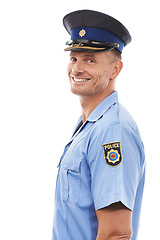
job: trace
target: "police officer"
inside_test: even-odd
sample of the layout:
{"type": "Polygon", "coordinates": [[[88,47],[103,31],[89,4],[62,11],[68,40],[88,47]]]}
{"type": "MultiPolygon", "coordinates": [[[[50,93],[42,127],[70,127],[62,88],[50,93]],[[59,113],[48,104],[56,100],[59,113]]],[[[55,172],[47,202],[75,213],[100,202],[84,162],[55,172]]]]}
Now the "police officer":
{"type": "Polygon", "coordinates": [[[143,144],[136,124],[131,116],[118,101],[118,94],[115,90],[115,81],[123,66],[121,59],[121,54],[124,47],[131,42],[131,37],[127,29],[117,20],[105,14],[99,12],[87,10],[81,10],[66,15],[63,20],[64,26],[71,36],[71,40],[66,43],[65,51],[70,51],[70,58],[68,66],[68,75],[72,92],[79,96],[82,109],[82,115],[79,119],[73,131],[72,137],[65,147],[64,152],[59,163],[59,169],[57,179],[55,199],[55,211],[53,231],[53,240],[106,240],[129,239],[136,240],[137,238],[141,205],[144,185],[145,169],[145,160],[143,144]]]}

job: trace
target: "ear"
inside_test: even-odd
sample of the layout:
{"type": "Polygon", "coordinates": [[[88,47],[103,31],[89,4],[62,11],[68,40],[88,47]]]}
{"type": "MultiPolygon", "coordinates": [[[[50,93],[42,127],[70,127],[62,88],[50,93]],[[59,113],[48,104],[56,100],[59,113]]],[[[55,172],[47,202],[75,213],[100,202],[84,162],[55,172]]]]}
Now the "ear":
{"type": "Polygon", "coordinates": [[[121,60],[118,60],[114,62],[113,65],[113,70],[111,75],[110,80],[114,80],[119,74],[121,71],[123,67],[123,64],[121,60]]]}

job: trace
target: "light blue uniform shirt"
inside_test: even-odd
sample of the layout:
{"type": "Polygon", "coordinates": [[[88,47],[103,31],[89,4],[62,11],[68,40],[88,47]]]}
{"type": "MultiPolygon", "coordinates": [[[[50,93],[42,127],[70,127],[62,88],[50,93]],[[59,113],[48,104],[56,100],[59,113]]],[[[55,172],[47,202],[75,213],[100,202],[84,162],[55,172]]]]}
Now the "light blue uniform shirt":
{"type": "Polygon", "coordinates": [[[84,124],[81,116],[73,132],[73,135],[66,147],[60,161],[56,185],[55,202],[55,211],[53,231],[53,240],[96,240],[98,228],[98,221],[96,215],[96,210],[106,207],[113,203],[121,201],[125,206],[133,211],[132,224],[133,235],[131,240],[136,240],[138,231],[140,212],[144,185],[145,171],[145,160],[143,144],[137,127],[134,121],[130,115],[122,106],[118,101],[118,97],[117,92],[114,92],[96,107],[84,124]]]}

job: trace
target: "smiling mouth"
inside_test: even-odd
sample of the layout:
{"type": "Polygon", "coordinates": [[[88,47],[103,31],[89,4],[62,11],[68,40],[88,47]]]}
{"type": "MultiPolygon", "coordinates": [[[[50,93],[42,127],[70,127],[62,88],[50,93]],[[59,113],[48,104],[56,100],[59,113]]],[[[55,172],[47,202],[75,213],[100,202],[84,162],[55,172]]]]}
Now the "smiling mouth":
{"type": "Polygon", "coordinates": [[[72,76],[71,77],[74,82],[86,82],[92,79],[88,78],[76,78],[72,76]]]}

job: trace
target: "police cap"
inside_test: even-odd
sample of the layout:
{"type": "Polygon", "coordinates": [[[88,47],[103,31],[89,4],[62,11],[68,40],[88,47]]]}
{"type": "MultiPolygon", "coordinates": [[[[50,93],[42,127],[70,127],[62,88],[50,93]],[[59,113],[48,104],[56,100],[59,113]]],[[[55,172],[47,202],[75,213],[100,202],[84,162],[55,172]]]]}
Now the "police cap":
{"type": "Polygon", "coordinates": [[[129,32],[124,25],[114,18],[106,14],[100,12],[89,10],[78,10],[80,11],[75,11],[68,14],[63,18],[63,23],[65,28],[71,36],[71,40],[66,42],[67,48],[65,48],[65,51],[73,50],[80,51],[107,51],[116,48],[122,53],[123,47],[131,42],[131,36],[129,32]]]}

